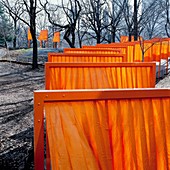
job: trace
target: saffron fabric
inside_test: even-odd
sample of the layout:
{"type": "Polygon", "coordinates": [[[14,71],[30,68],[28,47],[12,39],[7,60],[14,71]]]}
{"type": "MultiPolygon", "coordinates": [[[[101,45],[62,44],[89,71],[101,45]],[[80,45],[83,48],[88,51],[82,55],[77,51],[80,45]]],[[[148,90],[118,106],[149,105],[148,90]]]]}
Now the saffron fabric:
{"type": "Polygon", "coordinates": [[[69,66],[68,65],[64,65],[64,63],[58,64],[60,63],[49,63],[47,64],[46,65],[46,89],[50,90],[61,89],[84,89],[107,88],[144,88],[155,87],[155,67],[156,67],[155,63],[142,63],[134,64],[136,63],[122,64],[124,63],[111,64],[109,67],[107,63],[100,66],[98,63],[98,65],[92,64],[94,63],[88,64],[73,64],[69,66]]]}
{"type": "Polygon", "coordinates": [[[170,98],[160,98],[142,99],[137,99],[104,100],[66,102],[50,103],[46,103],[45,106],[46,119],[52,169],[66,169],[75,170],[79,169],[84,170],[137,170],[135,169],[144,170],[164,170],[170,168],[170,116],[169,112],[170,106],[170,98]]]}

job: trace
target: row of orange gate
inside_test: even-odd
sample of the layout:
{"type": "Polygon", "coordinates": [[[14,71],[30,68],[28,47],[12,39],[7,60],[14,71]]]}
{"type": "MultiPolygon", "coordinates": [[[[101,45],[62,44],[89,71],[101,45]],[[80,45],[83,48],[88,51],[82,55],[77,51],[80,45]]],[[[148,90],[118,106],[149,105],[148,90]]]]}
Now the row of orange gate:
{"type": "Polygon", "coordinates": [[[48,53],[48,61],[45,65],[45,90],[39,90],[34,92],[34,151],[35,169],[38,170],[44,169],[44,160],[47,169],[76,170],[133,170],[170,169],[170,89],[155,89],[156,75],[156,62],[161,63],[162,58],[166,60],[167,64],[166,70],[168,74],[168,56],[170,56],[170,39],[153,39],[141,44],[141,42],[122,43],[100,44],[93,46],[83,46],[83,48],[68,49],[64,48],[64,53],[48,53]],[[144,62],[142,62],[142,56],[141,47],[145,48],[147,43],[151,43],[144,54],[144,62]],[[44,151],[44,139],[46,139],[46,149],[44,151]],[[44,138],[44,131],[46,131],[46,138],[44,138]]]}
{"type": "MultiPolygon", "coordinates": [[[[46,47],[48,47],[48,35],[49,37],[48,32],[48,31],[46,28],[45,30],[41,30],[39,35],[37,39],[38,39],[40,43],[40,47],[42,48],[43,46],[43,42],[44,42],[46,47]]],[[[54,45],[54,47],[55,49],[58,42],[59,44],[60,40],[60,32],[56,31],[58,32],[54,32],[53,34],[53,38],[52,41],[54,45]]],[[[27,34],[28,44],[28,48],[30,48],[32,39],[32,35],[30,31],[30,30],[29,28],[27,34]]]]}

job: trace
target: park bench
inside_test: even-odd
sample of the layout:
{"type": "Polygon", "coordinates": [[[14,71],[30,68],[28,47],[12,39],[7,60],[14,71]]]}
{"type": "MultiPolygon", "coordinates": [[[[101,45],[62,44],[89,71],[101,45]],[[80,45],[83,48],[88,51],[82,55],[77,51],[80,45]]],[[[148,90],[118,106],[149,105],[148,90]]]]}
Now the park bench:
{"type": "Polygon", "coordinates": [[[84,89],[107,88],[146,88],[155,87],[156,75],[155,77],[156,71],[156,64],[154,63],[98,63],[57,63],[47,62],[45,65],[45,75],[46,89],[50,90],[61,89],[84,89]]]}
{"type": "Polygon", "coordinates": [[[111,170],[115,169],[119,170],[130,169],[169,169],[170,165],[170,144],[170,116],[169,112],[170,104],[170,89],[160,89],[151,88],[147,89],[116,89],[60,90],[54,90],[34,91],[34,150],[35,170],[44,170],[44,114],[45,112],[46,126],[46,163],[47,169],[61,169],[84,170],[88,169],[93,170],[111,170]]]}
{"type": "Polygon", "coordinates": [[[78,54],[71,53],[73,54],[61,53],[48,53],[48,62],[125,62],[127,61],[126,56],[125,54],[86,54],[88,53],[80,54],[76,53],[78,54]]]}

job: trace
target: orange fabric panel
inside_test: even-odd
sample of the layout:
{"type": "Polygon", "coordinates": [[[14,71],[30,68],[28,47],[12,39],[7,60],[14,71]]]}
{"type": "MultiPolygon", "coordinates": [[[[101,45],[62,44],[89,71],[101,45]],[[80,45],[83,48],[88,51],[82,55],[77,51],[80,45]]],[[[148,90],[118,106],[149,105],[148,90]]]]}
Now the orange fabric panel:
{"type": "Polygon", "coordinates": [[[124,42],[128,42],[129,41],[129,37],[127,36],[121,36],[120,38],[120,42],[123,43],[124,42]]]}
{"type": "Polygon", "coordinates": [[[88,48],[84,49],[80,48],[64,48],[64,53],[85,53],[92,54],[90,53],[95,54],[120,54],[121,53],[121,49],[114,49],[116,50],[110,49],[103,49],[99,48],[101,49],[92,48],[88,48]]]}
{"type": "Polygon", "coordinates": [[[97,47],[106,48],[113,48],[111,49],[120,48],[122,50],[123,54],[126,54],[127,60],[129,62],[133,62],[134,60],[134,47],[135,43],[133,42],[127,42],[125,43],[118,43],[104,44],[97,44],[97,47]]]}
{"type": "Polygon", "coordinates": [[[126,48],[128,47],[119,45],[114,46],[112,45],[113,46],[109,45],[105,44],[106,45],[102,44],[98,44],[97,46],[82,46],[82,49],[94,49],[99,50],[104,49],[111,50],[115,50],[119,51],[119,50],[124,54],[126,54],[126,48]]]}
{"type": "Polygon", "coordinates": [[[53,42],[60,42],[60,32],[56,32],[54,33],[53,42]]]}
{"type": "MultiPolygon", "coordinates": [[[[127,55],[128,51],[127,46],[123,45],[125,46],[118,45],[114,46],[110,46],[104,45],[106,46],[94,46],[96,47],[91,46],[91,48],[98,50],[98,49],[101,50],[101,49],[114,50],[119,51],[120,50],[122,54],[125,54],[126,58],[125,62],[126,61],[128,61],[127,58],[128,60],[127,55]]],[[[86,47],[85,47],[86,49],[88,48],[86,47]]]]}
{"type": "Polygon", "coordinates": [[[28,40],[32,40],[32,36],[29,28],[28,31],[28,36],[27,34],[28,40]]]}
{"type": "Polygon", "coordinates": [[[75,63],[46,63],[46,89],[52,90],[59,89],[84,89],[107,88],[144,88],[155,87],[155,76],[156,72],[155,71],[156,67],[155,63],[99,63],[79,63],[81,64],[75,63]]]}
{"type": "Polygon", "coordinates": [[[68,53],[70,54],[64,53],[65,54],[57,53],[48,53],[48,61],[51,62],[124,62],[126,61],[126,57],[125,54],[98,54],[88,53],[90,54],[84,53],[68,53]]]}
{"type": "Polygon", "coordinates": [[[140,43],[136,43],[134,46],[134,60],[133,61],[141,62],[142,60],[142,53],[141,44],[140,43]]]}
{"type": "Polygon", "coordinates": [[[168,59],[169,55],[169,42],[167,41],[162,41],[161,54],[161,58],[164,59],[168,59]]]}
{"type": "Polygon", "coordinates": [[[156,59],[154,60],[153,57],[152,51],[154,43],[150,42],[144,42],[144,61],[152,61],[158,61],[156,59]]]}
{"type": "Polygon", "coordinates": [[[141,41],[141,45],[140,43],[136,43],[135,46],[134,62],[135,61],[140,61],[138,62],[142,61],[142,50],[144,53],[144,61],[148,62],[155,61],[160,61],[161,57],[160,50],[161,52],[161,42],[160,42],[156,40],[147,40],[142,42],[141,41]]]}
{"type": "MultiPolygon", "coordinates": [[[[122,36],[121,35],[120,40],[121,43],[128,42],[129,42],[129,36],[122,36]]],[[[131,42],[134,42],[134,36],[131,36],[131,42]]]]}
{"type": "Polygon", "coordinates": [[[143,41],[143,37],[142,36],[138,36],[138,41],[143,41]]]}
{"type": "Polygon", "coordinates": [[[122,44],[118,43],[113,43],[109,44],[98,44],[95,46],[84,46],[86,45],[82,46],[81,50],[82,49],[94,49],[98,50],[99,48],[99,50],[103,49],[116,50],[123,50],[121,49],[126,47],[126,46],[122,44]]]}
{"type": "Polygon", "coordinates": [[[132,170],[141,169],[139,170],[154,169],[164,170],[170,168],[170,144],[170,117],[169,113],[170,103],[170,98],[162,98],[152,98],[148,99],[142,98],[131,99],[103,100],[81,101],[70,101],[45,103],[45,109],[50,152],[52,169],[68,169],[75,170],[79,169],[84,170],[88,169],[93,170],[123,170],[128,169],[132,170]]]}
{"type": "Polygon", "coordinates": [[[134,60],[134,53],[135,55],[134,50],[135,50],[134,47],[135,44],[131,42],[127,43],[126,44],[128,49],[127,52],[127,61],[129,62],[133,62],[134,60]]]}
{"type": "Polygon", "coordinates": [[[42,41],[41,40],[47,41],[48,39],[48,30],[42,30],[41,29],[40,34],[38,38],[38,40],[42,41]]]}
{"type": "Polygon", "coordinates": [[[161,55],[162,43],[160,42],[155,42],[153,45],[152,50],[153,48],[153,61],[160,61],[161,59],[161,55]]]}

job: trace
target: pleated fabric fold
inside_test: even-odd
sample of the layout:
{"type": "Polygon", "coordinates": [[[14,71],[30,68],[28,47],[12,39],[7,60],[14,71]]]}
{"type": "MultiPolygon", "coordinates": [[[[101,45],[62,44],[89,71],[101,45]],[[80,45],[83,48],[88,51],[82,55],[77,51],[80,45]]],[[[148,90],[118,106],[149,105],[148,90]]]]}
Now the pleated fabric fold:
{"type": "Polygon", "coordinates": [[[156,98],[154,99],[148,99],[110,100],[71,102],[45,103],[45,108],[47,128],[49,142],[50,154],[52,169],[89,170],[152,170],[164,170],[170,168],[170,117],[169,113],[170,103],[170,99],[166,98],[156,98]]]}
{"type": "Polygon", "coordinates": [[[140,66],[142,65],[136,66],[113,66],[107,67],[103,66],[87,66],[77,67],[76,65],[71,67],[65,67],[67,66],[59,67],[55,66],[51,67],[48,71],[48,80],[46,80],[46,85],[47,83],[46,89],[52,90],[57,89],[85,89],[106,88],[144,88],[155,87],[155,74],[153,65],[148,65],[148,67],[146,63],[146,66],[140,66]]]}

